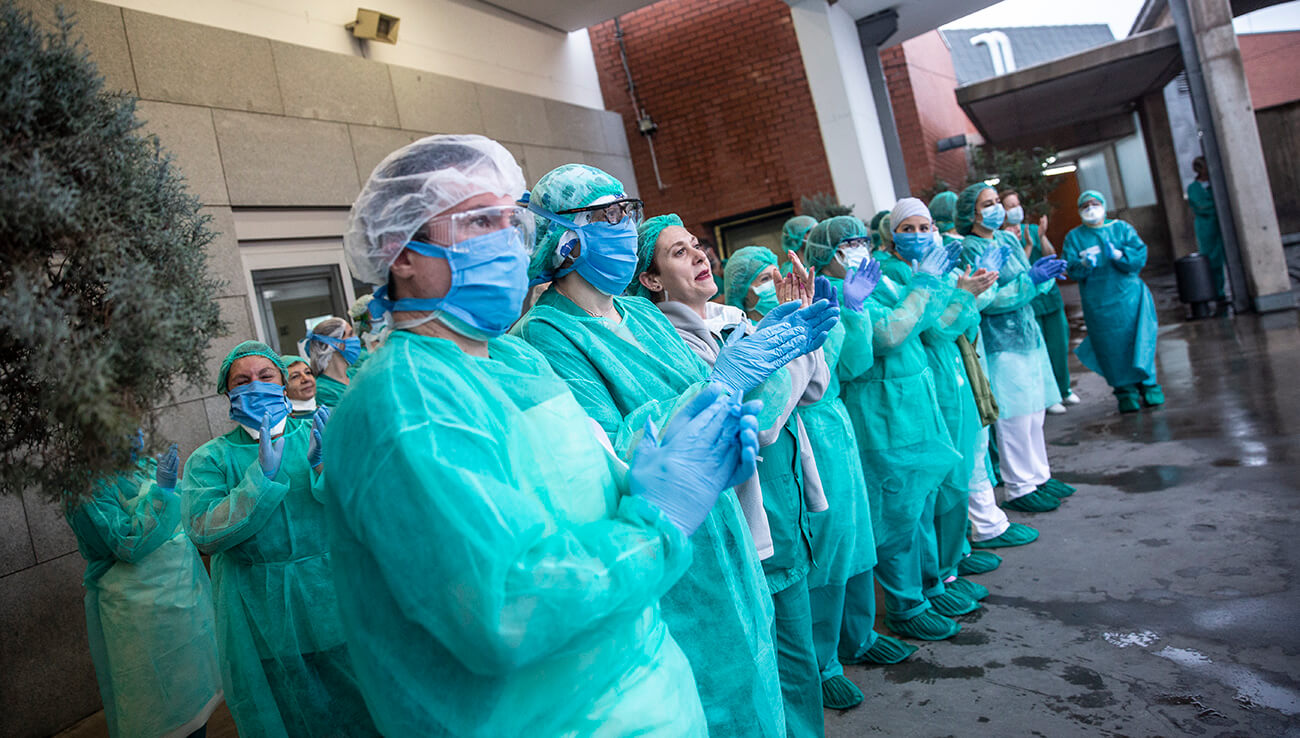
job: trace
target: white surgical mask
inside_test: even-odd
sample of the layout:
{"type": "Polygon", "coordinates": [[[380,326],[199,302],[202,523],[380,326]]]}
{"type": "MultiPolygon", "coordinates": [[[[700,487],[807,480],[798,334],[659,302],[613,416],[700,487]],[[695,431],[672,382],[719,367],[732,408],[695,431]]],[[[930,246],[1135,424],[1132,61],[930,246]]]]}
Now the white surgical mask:
{"type": "Polygon", "coordinates": [[[1024,211],[1022,206],[1016,206],[1016,207],[1008,209],[1006,211],[1005,223],[1009,225],[1017,225],[1023,222],[1024,218],[1024,211]]]}
{"type": "Polygon", "coordinates": [[[1082,219],[1085,224],[1092,225],[1097,225],[1102,223],[1105,218],[1105,209],[1099,205],[1093,205],[1085,208],[1079,211],[1082,219]]]}
{"type": "Polygon", "coordinates": [[[847,269],[855,269],[870,257],[871,247],[859,246],[839,251],[836,255],[837,261],[847,269]]]}

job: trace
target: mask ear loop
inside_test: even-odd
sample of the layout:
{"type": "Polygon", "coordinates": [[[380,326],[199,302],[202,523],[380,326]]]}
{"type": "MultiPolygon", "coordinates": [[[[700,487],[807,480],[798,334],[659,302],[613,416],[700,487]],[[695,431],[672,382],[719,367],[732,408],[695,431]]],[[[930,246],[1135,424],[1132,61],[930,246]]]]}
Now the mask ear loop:
{"type": "MultiPolygon", "coordinates": [[[[580,231],[581,226],[572,220],[550,211],[531,201],[530,193],[526,193],[518,202],[526,207],[530,211],[576,234],[580,231]]],[[[544,269],[540,275],[529,282],[529,288],[552,281],[573,271],[576,267],[576,263],[566,269],[558,270],[544,269]]],[[[576,238],[567,241],[558,247],[556,253],[561,259],[568,258],[574,243],[581,240],[576,238]]]]}

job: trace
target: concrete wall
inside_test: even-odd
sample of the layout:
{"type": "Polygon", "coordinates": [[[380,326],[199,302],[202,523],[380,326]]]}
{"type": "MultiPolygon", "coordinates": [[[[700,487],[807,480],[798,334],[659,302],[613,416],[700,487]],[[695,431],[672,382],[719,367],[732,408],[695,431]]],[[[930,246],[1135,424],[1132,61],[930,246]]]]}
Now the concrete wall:
{"type": "MultiPolygon", "coordinates": [[[[394,149],[433,132],[483,133],[503,141],[519,160],[530,183],[555,166],[572,161],[588,162],[635,182],[620,114],[454,78],[425,70],[387,64],[85,0],[59,0],[78,13],[79,30],[111,88],[139,95],[138,115],[171,152],[220,234],[209,249],[211,270],[228,283],[218,300],[232,334],[215,342],[204,360],[213,376],[229,348],[255,334],[247,281],[234,231],[234,214],[240,208],[347,207],[379,159],[394,149]]],[[[99,709],[99,698],[87,649],[80,582],[83,565],[70,532],[56,510],[31,497],[0,501],[0,737],[47,736],[99,709]]],[[[204,387],[177,387],[171,404],[161,410],[161,433],[180,444],[183,454],[230,428],[227,403],[204,387]]],[[[52,20],[55,0],[19,0],[44,21],[52,20]]],[[[478,44],[489,44],[480,27],[478,44]]]]}
{"type": "Polygon", "coordinates": [[[1255,112],[1280,230],[1282,234],[1300,234],[1300,170],[1296,163],[1300,158],[1300,100],[1255,112]]]}

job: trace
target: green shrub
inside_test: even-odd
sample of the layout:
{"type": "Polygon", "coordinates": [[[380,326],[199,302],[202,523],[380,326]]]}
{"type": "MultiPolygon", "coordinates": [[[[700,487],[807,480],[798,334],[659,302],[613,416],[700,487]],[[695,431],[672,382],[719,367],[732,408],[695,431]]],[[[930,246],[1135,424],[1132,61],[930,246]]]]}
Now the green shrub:
{"type": "Polygon", "coordinates": [[[800,210],[801,214],[808,215],[820,221],[834,216],[853,215],[853,205],[841,205],[833,194],[826,193],[816,193],[811,196],[801,196],[800,210]]]}
{"type": "Polygon", "coordinates": [[[226,331],[214,298],[222,285],[207,272],[206,246],[212,238],[198,205],[154,137],[141,134],[132,96],[108,92],[68,18],[60,12],[57,31],[44,32],[9,0],[0,0],[0,423],[0,493],[14,494],[30,487],[52,497],[82,494],[94,478],[126,466],[136,427],[152,428],[155,408],[167,402],[175,385],[206,383],[204,354],[212,338],[226,331]]]}

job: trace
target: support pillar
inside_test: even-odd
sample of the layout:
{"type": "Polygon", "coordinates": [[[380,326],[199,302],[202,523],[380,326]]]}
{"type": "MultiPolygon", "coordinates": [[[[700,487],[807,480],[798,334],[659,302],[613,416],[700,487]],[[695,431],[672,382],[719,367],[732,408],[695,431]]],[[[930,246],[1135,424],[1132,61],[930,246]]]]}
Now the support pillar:
{"type": "Polygon", "coordinates": [[[1155,179],[1158,202],[1165,214],[1174,260],[1198,251],[1191,214],[1184,197],[1179,167],[1163,91],[1157,91],[1147,95],[1140,101],[1139,116],[1148,154],[1150,166],[1155,179]]]}

